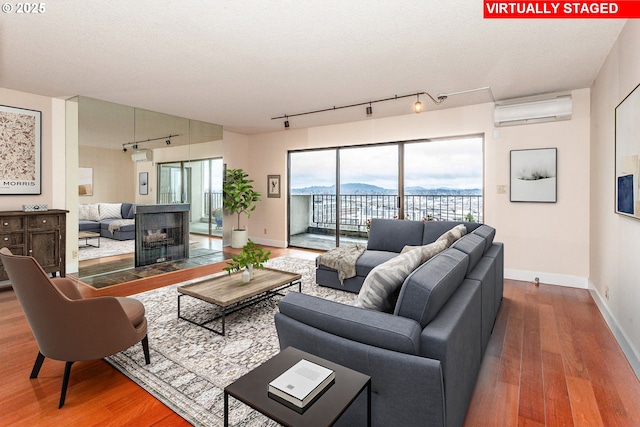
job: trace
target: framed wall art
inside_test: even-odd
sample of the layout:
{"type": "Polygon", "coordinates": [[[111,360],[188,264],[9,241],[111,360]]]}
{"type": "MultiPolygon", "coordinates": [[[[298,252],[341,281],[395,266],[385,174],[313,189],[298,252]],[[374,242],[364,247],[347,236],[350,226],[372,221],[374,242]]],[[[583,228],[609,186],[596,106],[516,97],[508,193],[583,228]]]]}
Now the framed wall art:
{"type": "Polygon", "coordinates": [[[93,169],[91,168],[80,167],[78,173],[78,192],[79,196],[93,196],[93,169]]]}
{"type": "Polygon", "coordinates": [[[149,194],[148,177],[148,172],[140,172],[139,175],[139,194],[142,195],[147,195],[149,194]]]}
{"type": "Polygon", "coordinates": [[[513,202],[532,202],[555,203],[557,199],[557,148],[513,150],[510,153],[510,200],[513,202]]]}
{"type": "Polygon", "coordinates": [[[0,105],[0,170],[3,174],[0,178],[0,195],[41,195],[41,119],[42,113],[38,111],[0,105]]]}
{"type": "Polygon", "coordinates": [[[280,175],[268,175],[267,182],[268,189],[267,190],[267,196],[270,198],[281,198],[280,185],[280,175]]]}
{"type": "Polygon", "coordinates": [[[640,183],[639,178],[640,134],[640,123],[637,118],[640,113],[640,89],[638,84],[632,92],[627,95],[615,109],[615,213],[631,217],[640,220],[640,183]]]}

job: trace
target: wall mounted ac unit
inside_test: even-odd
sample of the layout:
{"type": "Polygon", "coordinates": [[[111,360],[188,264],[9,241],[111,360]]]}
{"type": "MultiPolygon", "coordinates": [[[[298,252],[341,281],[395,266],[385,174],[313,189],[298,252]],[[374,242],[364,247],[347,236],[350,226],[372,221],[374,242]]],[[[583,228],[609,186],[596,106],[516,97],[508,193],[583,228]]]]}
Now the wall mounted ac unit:
{"type": "Polygon", "coordinates": [[[572,111],[572,100],[571,95],[543,95],[543,96],[501,101],[496,102],[494,113],[494,122],[496,127],[528,124],[571,119],[572,111]]]}
{"type": "Polygon", "coordinates": [[[153,159],[153,152],[150,150],[138,150],[131,155],[131,157],[134,162],[145,161],[152,161],[153,159]]]}

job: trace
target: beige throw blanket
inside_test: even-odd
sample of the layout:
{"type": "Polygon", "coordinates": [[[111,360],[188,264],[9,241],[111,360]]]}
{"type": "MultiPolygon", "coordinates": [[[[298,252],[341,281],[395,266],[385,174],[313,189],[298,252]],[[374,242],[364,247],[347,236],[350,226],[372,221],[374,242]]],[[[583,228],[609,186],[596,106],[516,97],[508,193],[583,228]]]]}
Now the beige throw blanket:
{"type": "Polygon", "coordinates": [[[356,262],[365,250],[367,245],[361,244],[355,244],[353,245],[342,246],[328,251],[317,258],[318,265],[323,265],[333,269],[337,270],[340,283],[343,284],[344,279],[350,278],[356,276],[356,262]]]}
{"type": "Polygon", "coordinates": [[[109,224],[108,229],[112,234],[117,230],[124,226],[134,224],[136,220],[130,219],[123,219],[121,220],[114,221],[110,223],[109,224]]]}

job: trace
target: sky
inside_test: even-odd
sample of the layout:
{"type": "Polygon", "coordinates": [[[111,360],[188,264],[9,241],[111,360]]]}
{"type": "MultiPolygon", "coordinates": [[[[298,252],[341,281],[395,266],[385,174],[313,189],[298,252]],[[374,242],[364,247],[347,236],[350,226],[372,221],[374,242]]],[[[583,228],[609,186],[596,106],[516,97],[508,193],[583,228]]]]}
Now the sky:
{"type": "MultiPolygon", "coordinates": [[[[481,137],[459,139],[444,139],[433,141],[409,143],[405,144],[405,187],[444,188],[466,189],[471,188],[482,188],[483,141],[481,137]]],[[[367,147],[353,147],[340,149],[341,183],[363,183],[389,189],[397,189],[398,159],[398,145],[380,145],[367,147]]],[[[335,184],[335,175],[336,152],[332,149],[297,152],[291,154],[291,188],[304,188],[314,186],[330,186],[335,184]]]]}

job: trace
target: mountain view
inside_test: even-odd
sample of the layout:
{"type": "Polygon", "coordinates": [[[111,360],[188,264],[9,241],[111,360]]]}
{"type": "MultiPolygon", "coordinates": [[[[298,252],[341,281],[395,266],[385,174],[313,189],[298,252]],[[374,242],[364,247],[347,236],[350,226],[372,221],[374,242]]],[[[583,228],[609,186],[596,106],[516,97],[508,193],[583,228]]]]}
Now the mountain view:
{"type": "MultiPolygon", "coordinates": [[[[405,187],[405,194],[410,195],[482,195],[482,190],[478,188],[465,189],[447,188],[427,188],[426,187],[405,187]]],[[[391,190],[368,184],[360,183],[348,183],[341,185],[341,194],[358,195],[392,195],[397,194],[397,190],[391,190]]],[[[291,188],[291,195],[331,194],[335,194],[335,186],[312,186],[303,188],[291,188]]]]}

